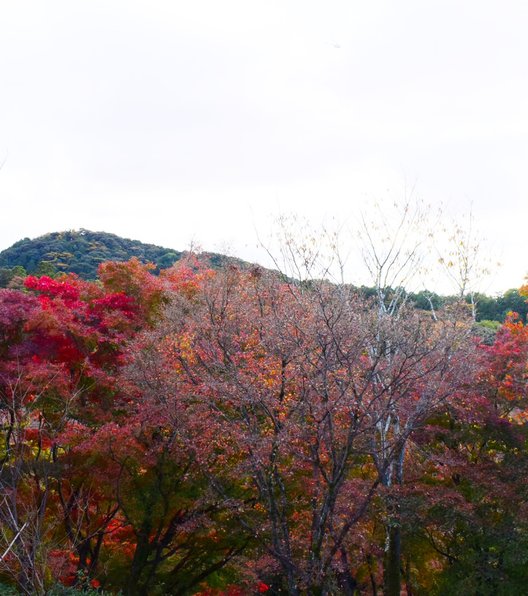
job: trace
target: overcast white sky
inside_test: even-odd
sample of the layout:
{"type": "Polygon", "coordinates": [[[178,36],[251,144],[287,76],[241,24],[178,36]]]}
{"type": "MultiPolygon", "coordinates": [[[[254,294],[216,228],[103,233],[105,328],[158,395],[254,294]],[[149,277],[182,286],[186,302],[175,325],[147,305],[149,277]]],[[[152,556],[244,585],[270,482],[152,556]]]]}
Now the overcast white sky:
{"type": "Polygon", "coordinates": [[[448,0],[332,0],[320,1],[147,0],[21,0],[0,3],[0,154],[1,250],[23,237],[79,227],[109,232],[182,250],[193,240],[209,250],[225,249],[248,259],[257,259],[255,227],[265,236],[277,212],[298,212],[317,222],[330,217],[353,221],[362,207],[381,197],[401,198],[411,185],[426,202],[444,204],[447,212],[467,211],[472,203],[476,221],[503,266],[486,288],[489,292],[519,286],[528,272],[526,231],[528,208],[528,3],[524,1],[448,0]]]}

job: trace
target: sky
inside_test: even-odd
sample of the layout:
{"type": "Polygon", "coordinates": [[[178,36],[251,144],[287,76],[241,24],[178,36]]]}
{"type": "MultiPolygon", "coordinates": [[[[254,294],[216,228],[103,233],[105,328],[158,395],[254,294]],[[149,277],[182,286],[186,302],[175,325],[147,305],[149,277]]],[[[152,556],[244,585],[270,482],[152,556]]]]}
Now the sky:
{"type": "Polygon", "coordinates": [[[193,244],[265,263],[267,256],[258,244],[271,234],[279,214],[297,214],[316,228],[331,219],[350,231],[375,201],[401,201],[412,195],[435,210],[441,205],[447,221],[465,219],[470,210],[488,261],[500,262],[480,288],[490,294],[521,285],[528,272],[526,230],[528,212],[528,3],[520,1],[382,0],[278,0],[144,0],[21,0],[1,3],[0,26],[0,251],[21,238],[69,229],[104,231],[181,250],[193,244]]]}

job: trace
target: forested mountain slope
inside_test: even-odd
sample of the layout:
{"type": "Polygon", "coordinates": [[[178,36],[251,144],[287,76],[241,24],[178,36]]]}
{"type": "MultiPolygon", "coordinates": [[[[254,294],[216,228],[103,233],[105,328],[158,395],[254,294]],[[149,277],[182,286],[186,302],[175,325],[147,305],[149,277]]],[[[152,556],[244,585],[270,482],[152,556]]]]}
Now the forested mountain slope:
{"type": "MultiPolygon", "coordinates": [[[[104,261],[126,261],[135,256],[142,262],[152,262],[160,269],[169,268],[182,257],[183,252],[172,249],[125,238],[107,232],[97,232],[81,229],[50,233],[34,239],[24,238],[0,253],[0,286],[5,286],[13,269],[22,267],[24,271],[18,270],[15,274],[39,274],[74,273],[86,280],[96,279],[98,266],[104,261]]],[[[220,266],[230,258],[223,255],[208,252],[207,256],[213,266],[220,266]]],[[[237,260],[239,265],[244,263],[237,260]]]]}

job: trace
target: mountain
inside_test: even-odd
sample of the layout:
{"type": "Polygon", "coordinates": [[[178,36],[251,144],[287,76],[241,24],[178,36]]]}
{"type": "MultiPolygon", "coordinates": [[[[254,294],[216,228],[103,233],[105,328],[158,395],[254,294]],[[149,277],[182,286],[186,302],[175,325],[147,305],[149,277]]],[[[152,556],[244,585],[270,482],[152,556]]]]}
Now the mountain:
{"type": "MultiPolygon", "coordinates": [[[[126,261],[135,256],[143,262],[153,262],[159,269],[168,268],[182,257],[183,253],[176,250],[125,238],[105,232],[97,232],[81,229],[46,234],[34,239],[24,238],[0,253],[0,286],[4,285],[2,277],[9,277],[15,267],[18,274],[54,274],[59,272],[74,273],[85,279],[96,279],[98,265],[105,261],[126,261]]],[[[227,262],[235,262],[244,266],[244,262],[214,253],[204,253],[209,259],[213,267],[218,267],[227,262]]]]}

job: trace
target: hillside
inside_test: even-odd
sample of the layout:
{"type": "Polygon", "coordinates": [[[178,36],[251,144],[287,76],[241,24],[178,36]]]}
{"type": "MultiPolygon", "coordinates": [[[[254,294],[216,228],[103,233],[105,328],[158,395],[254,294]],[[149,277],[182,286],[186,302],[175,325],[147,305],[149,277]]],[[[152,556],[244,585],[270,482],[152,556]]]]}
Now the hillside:
{"type": "MultiPolygon", "coordinates": [[[[34,239],[26,238],[17,242],[0,253],[0,287],[13,287],[13,279],[27,274],[48,275],[53,276],[60,273],[74,273],[87,280],[96,280],[98,265],[105,261],[126,261],[135,256],[143,262],[152,262],[160,269],[168,268],[180,259],[184,253],[176,250],[125,238],[107,232],[96,232],[80,229],[46,234],[34,239]]],[[[516,311],[525,321],[528,313],[528,305],[517,289],[512,289],[499,296],[491,297],[481,294],[475,296],[477,304],[477,321],[488,320],[502,322],[509,311],[516,311]]],[[[419,308],[429,310],[431,301],[437,309],[451,298],[427,291],[409,295],[409,299],[419,308]]],[[[216,269],[229,262],[244,267],[250,264],[244,261],[216,253],[202,253],[216,269]]],[[[374,288],[357,288],[366,296],[372,295],[374,288]]]]}
{"type": "MultiPolygon", "coordinates": [[[[24,238],[0,253],[0,286],[6,285],[1,278],[9,278],[14,268],[24,268],[16,272],[34,274],[74,273],[85,279],[96,279],[98,265],[105,261],[126,261],[135,256],[143,262],[153,262],[159,269],[168,268],[181,258],[183,253],[176,250],[125,238],[107,232],[96,232],[80,229],[46,234],[34,239],[24,238]]],[[[230,258],[214,253],[206,253],[213,266],[219,266],[230,258]]]]}

